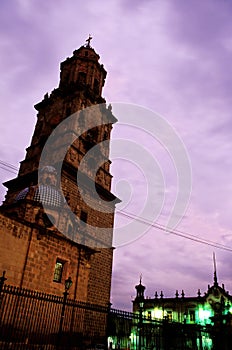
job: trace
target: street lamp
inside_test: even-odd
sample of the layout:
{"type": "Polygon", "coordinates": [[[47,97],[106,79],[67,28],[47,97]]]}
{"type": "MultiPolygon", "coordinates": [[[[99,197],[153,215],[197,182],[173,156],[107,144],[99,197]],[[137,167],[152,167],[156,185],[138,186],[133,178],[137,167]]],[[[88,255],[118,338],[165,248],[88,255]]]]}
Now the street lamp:
{"type": "Polygon", "coordinates": [[[65,292],[63,292],[68,294],[68,291],[71,287],[73,283],[71,279],[71,277],[67,277],[69,278],[65,280],[65,292]]]}
{"type": "Polygon", "coordinates": [[[144,303],[145,302],[141,301],[139,303],[139,343],[138,350],[141,350],[142,348],[142,333],[143,321],[142,314],[144,303]]]}
{"type": "Polygon", "coordinates": [[[59,347],[60,342],[61,338],[63,325],[65,309],[67,300],[68,292],[68,291],[71,287],[73,282],[72,283],[71,277],[67,277],[69,278],[65,280],[65,290],[63,294],[64,295],[63,300],[61,315],[60,321],[58,334],[57,341],[57,346],[59,347]]]}

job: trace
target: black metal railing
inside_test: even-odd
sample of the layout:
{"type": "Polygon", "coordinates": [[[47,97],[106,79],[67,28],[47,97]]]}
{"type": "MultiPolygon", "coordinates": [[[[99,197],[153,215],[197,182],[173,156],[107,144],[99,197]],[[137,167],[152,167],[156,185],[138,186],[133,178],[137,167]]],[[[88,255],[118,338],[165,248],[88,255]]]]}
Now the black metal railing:
{"type": "Polygon", "coordinates": [[[115,309],[105,306],[91,304],[69,299],[67,294],[62,297],[8,285],[4,283],[6,279],[4,273],[0,280],[0,349],[22,349],[53,350],[58,349],[89,350],[96,349],[100,343],[103,348],[139,350],[183,350],[187,349],[198,350],[203,350],[202,339],[210,336],[211,331],[199,325],[189,325],[171,322],[167,320],[154,320],[149,317],[141,317],[139,314],[115,309]]]}
{"type": "Polygon", "coordinates": [[[64,349],[72,347],[73,349],[87,347],[99,343],[106,342],[106,328],[108,311],[108,307],[80,302],[62,297],[8,285],[0,282],[0,349],[19,349],[34,348],[31,346],[43,346],[48,345],[55,348],[64,349]]]}

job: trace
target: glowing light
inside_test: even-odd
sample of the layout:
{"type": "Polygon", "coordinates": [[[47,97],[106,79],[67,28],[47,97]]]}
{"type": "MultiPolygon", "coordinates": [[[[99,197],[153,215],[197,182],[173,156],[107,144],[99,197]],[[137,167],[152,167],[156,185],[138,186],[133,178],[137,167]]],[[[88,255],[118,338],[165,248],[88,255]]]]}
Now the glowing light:
{"type": "Polygon", "coordinates": [[[199,307],[198,313],[199,321],[202,323],[209,323],[211,322],[210,318],[212,315],[212,314],[211,310],[204,309],[201,307],[200,309],[199,307]]]}
{"type": "Polygon", "coordinates": [[[163,318],[163,310],[161,309],[155,308],[153,311],[152,315],[154,318],[161,319],[163,318]]]}

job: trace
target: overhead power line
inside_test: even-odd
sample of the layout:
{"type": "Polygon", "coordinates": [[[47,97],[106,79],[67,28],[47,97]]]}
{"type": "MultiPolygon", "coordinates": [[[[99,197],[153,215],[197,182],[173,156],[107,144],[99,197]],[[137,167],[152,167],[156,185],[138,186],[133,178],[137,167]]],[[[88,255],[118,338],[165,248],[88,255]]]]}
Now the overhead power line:
{"type": "Polygon", "coordinates": [[[224,250],[232,252],[232,248],[214,241],[203,238],[200,237],[189,233],[184,231],[182,231],[175,229],[174,230],[170,229],[169,229],[163,225],[158,223],[154,223],[146,219],[141,217],[124,211],[118,210],[117,209],[117,213],[134,220],[136,220],[147,225],[155,228],[162,231],[167,232],[176,236],[177,236],[206,245],[218,248],[224,250]]]}
{"type": "Polygon", "coordinates": [[[15,166],[11,164],[4,161],[0,160],[0,168],[11,173],[16,174],[17,174],[18,168],[15,166]]]}
{"type": "Polygon", "coordinates": [[[9,169],[5,168],[0,165],[0,168],[8,172],[15,174],[17,174],[17,172],[15,171],[13,171],[9,169]]]}

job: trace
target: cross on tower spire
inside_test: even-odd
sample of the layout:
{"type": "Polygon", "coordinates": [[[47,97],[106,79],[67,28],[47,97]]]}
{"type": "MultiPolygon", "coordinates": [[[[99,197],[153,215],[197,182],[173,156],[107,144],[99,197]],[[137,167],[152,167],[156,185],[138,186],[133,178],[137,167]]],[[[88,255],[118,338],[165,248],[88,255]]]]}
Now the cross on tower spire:
{"type": "Polygon", "coordinates": [[[90,48],[91,47],[90,44],[91,39],[92,41],[92,37],[89,33],[89,36],[87,40],[86,38],[87,45],[86,43],[86,47],[90,48]]]}

